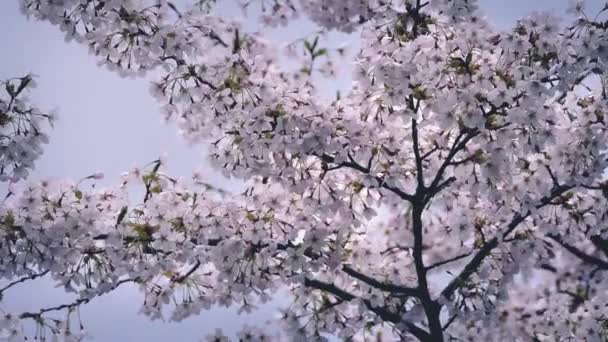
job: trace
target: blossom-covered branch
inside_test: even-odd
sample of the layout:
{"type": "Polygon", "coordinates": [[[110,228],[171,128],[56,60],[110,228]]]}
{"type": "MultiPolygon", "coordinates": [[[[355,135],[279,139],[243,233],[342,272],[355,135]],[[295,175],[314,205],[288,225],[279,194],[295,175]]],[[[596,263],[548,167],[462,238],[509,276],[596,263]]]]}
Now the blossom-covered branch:
{"type": "Polygon", "coordinates": [[[47,129],[52,126],[56,116],[50,113],[45,113],[30,105],[27,94],[31,88],[35,87],[35,81],[33,75],[28,75],[0,81],[0,182],[15,182],[25,178],[33,168],[35,160],[39,158],[42,153],[42,145],[48,143],[47,129]]]}

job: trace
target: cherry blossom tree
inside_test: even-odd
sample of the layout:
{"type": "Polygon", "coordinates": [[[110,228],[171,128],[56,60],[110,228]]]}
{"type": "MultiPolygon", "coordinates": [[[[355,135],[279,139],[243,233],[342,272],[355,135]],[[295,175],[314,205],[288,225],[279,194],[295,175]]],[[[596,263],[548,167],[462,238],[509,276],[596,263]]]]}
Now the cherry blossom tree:
{"type": "MultiPolygon", "coordinates": [[[[39,182],[12,188],[0,209],[0,275],[8,282],[0,291],[5,296],[19,284],[45,276],[75,295],[75,301],[33,312],[7,313],[0,319],[0,330],[8,340],[21,340],[25,321],[34,321],[37,337],[76,341],[88,336],[74,313],[81,306],[127,283],[137,283],[143,294],[142,313],[154,319],[167,315],[176,322],[216,306],[236,306],[247,313],[282,290],[290,290],[292,303],[280,314],[281,333],[246,326],[237,338],[242,341],[291,340],[323,340],[332,335],[345,340],[460,341],[606,341],[608,313],[608,228],[607,135],[605,117],[607,111],[608,5],[598,14],[587,13],[582,2],[574,2],[567,26],[548,14],[532,14],[505,32],[485,20],[474,0],[248,0],[239,3],[265,27],[288,25],[300,17],[316,23],[319,33],[289,44],[286,56],[297,69],[279,61],[282,51],[258,33],[246,32],[239,23],[214,14],[215,1],[201,0],[188,10],[163,0],[19,0],[25,15],[57,25],[68,38],[87,45],[102,65],[124,76],[138,77],[152,70],[157,79],[150,88],[167,120],[176,122],[183,137],[194,143],[210,142],[210,162],[227,176],[245,181],[245,191],[231,195],[211,186],[198,173],[188,180],[165,174],[162,159],[124,173],[121,184],[110,188],[92,187],[104,174],[96,173],[77,181],[39,182]],[[354,79],[350,92],[326,101],[319,93],[320,76],[335,76],[335,67],[346,62],[345,48],[326,45],[323,36],[332,30],[360,35],[361,45],[354,62],[354,79]]],[[[39,129],[39,120],[52,118],[16,100],[33,79],[29,76],[5,82],[8,99],[0,98],[0,126],[13,132],[4,134],[0,156],[3,181],[15,181],[25,176],[46,137],[39,129]]],[[[207,340],[227,341],[219,330],[207,340]]]]}

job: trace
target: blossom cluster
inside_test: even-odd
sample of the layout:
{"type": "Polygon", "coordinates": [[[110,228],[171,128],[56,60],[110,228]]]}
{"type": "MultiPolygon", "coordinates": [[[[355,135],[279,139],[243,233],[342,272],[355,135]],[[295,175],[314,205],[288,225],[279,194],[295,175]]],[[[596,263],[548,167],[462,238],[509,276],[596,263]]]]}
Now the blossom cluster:
{"type": "Polygon", "coordinates": [[[0,82],[0,182],[15,182],[25,178],[34,167],[34,163],[42,154],[42,145],[48,143],[48,136],[46,131],[53,123],[56,117],[53,113],[45,113],[30,104],[26,94],[35,86],[35,81],[32,75],[13,78],[0,82]]]}

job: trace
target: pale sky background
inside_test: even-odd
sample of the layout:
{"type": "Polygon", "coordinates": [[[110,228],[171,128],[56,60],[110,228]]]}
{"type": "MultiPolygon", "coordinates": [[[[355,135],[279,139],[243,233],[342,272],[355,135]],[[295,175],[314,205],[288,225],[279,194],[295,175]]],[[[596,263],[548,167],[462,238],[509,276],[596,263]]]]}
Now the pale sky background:
{"type": "MultiPolygon", "coordinates": [[[[59,120],[50,135],[51,140],[30,179],[53,178],[82,178],[99,169],[106,174],[105,184],[115,184],[120,174],[136,162],[141,165],[156,159],[162,153],[168,153],[171,175],[189,176],[194,169],[202,167],[211,182],[229,189],[239,188],[235,182],[227,180],[205,166],[204,146],[189,146],[177,136],[177,129],[162,122],[157,103],[148,92],[149,81],[144,79],[124,79],[98,66],[94,57],[88,54],[86,46],[64,42],[63,36],[58,29],[47,24],[28,20],[18,11],[17,0],[0,0],[0,79],[24,75],[29,72],[39,75],[38,84],[31,97],[40,109],[58,108],[59,120]]],[[[237,315],[235,310],[215,309],[180,323],[151,322],[137,314],[144,297],[133,289],[124,289],[95,300],[82,309],[82,318],[87,329],[101,342],[142,341],[196,341],[219,326],[233,333],[244,324],[259,323],[276,316],[278,305],[288,301],[279,300],[251,315],[237,315]]],[[[480,0],[486,15],[499,26],[505,28],[514,23],[516,19],[534,10],[552,10],[558,14],[565,10],[569,0],[480,0]]],[[[13,311],[36,310],[41,306],[54,305],[67,300],[62,292],[51,288],[48,283],[39,282],[7,292],[0,308],[13,311]]],[[[314,27],[307,23],[299,22],[290,27],[272,32],[272,37],[280,41],[313,31],[314,27]]],[[[332,38],[335,43],[355,41],[357,37],[337,35],[332,38]]],[[[350,82],[350,77],[342,77],[337,85],[327,85],[328,89],[342,88],[350,82]]],[[[589,0],[589,9],[598,9],[604,5],[605,0],[589,0]]],[[[220,8],[221,13],[237,13],[233,5],[220,8]]],[[[249,20],[246,26],[253,29],[257,24],[249,20]]]]}

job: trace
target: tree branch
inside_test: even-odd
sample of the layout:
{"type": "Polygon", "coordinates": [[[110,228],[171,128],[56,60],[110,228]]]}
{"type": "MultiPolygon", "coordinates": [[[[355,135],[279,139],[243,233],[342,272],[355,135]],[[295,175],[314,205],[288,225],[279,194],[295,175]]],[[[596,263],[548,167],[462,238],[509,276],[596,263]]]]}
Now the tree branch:
{"type": "Polygon", "coordinates": [[[194,264],[190,270],[183,275],[178,277],[173,281],[177,283],[181,283],[183,282],[197,270],[201,265],[201,263],[199,259],[198,258],[195,264],[194,264]]]}
{"type": "Polygon", "coordinates": [[[596,266],[601,269],[608,270],[608,262],[596,257],[587,254],[581,250],[576,247],[564,242],[560,236],[553,234],[549,234],[548,237],[556,242],[565,249],[569,252],[577,257],[584,262],[596,266]]]}
{"type": "Polygon", "coordinates": [[[357,271],[348,266],[344,265],[342,270],[349,275],[373,287],[383,291],[407,295],[407,296],[418,297],[419,293],[418,289],[401,286],[388,283],[381,282],[375,279],[357,271]]]}
{"type": "Polygon", "coordinates": [[[426,267],[427,272],[428,271],[434,268],[435,268],[454,262],[465,258],[471,255],[473,253],[471,252],[467,252],[445,260],[436,263],[432,265],[426,267]]]}
{"type": "Polygon", "coordinates": [[[608,240],[602,239],[599,235],[595,235],[590,238],[591,241],[594,245],[597,248],[601,251],[608,257],[608,240]]]}
{"type": "Polygon", "coordinates": [[[3,292],[16,285],[20,283],[21,283],[41,277],[47,274],[48,274],[49,270],[45,270],[45,271],[21,278],[17,280],[10,283],[1,289],[0,290],[0,298],[2,298],[2,296],[3,292]]]}
{"type": "MultiPolygon", "coordinates": [[[[378,183],[378,187],[386,189],[392,192],[402,199],[410,202],[414,202],[414,196],[396,187],[393,187],[386,184],[382,178],[375,176],[374,177],[378,183]]],[[[338,167],[348,167],[359,171],[365,174],[370,174],[371,170],[351,160],[350,162],[345,161],[337,164],[338,167]]],[[[317,156],[322,160],[327,163],[335,163],[335,158],[329,155],[323,155],[317,156]]]]}
{"type": "Polygon", "coordinates": [[[52,307],[42,309],[37,312],[25,312],[17,316],[21,319],[25,319],[29,318],[32,319],[39,320],[43,314],[54,311],[59,311],[64,309],[68,309],[70,310],[76,307],[89,302],[93,299],[102,295],[106,294],[124,284],[130,282],[136,281],[138,279],[130,279],[132,278],[122,280],[116,283],[109,291],[97,294],[93,297],[85,298],[81,298],[71,303],[64,304],[52,307]]]}
{"type": "MultiPolygon", "coordinates": [[[[369,310],[373,312],[385,321],[396,324],[400,323],[405,324],[409,332],[421,341],[430,341],[430,335],[425,331],[416,325],[410,322],[402,320],[401,315],[394,313],[383,307],[374,307],[369,300],[362,299],[363,302],[369,310]]],[[[320,290],[331,294],[341,300],[351,301],[359,298],[356,296],[338,287],[331,283],[328,283],[313,279],[305,278],[304,284],[305,286],[320,290]]]]}
{"type": "Polygon", "coordinates": [[[466,144],[481,132],[477,129],[463,129],[456,138],[447,156],[438,170],[433,180],[428,188],[430,189],[434,189],[438,186],[442,179],[445,171],[452,161],[455,156],[466,146],[466,144]]]}
{"type": "MultiPolygon", "coordinates": [[[[444,289],[441,293],[441,295],[449,299],[458,288],[460,288],[479,267],[484,260],[499,244],[499,237],[495,237],[489,241],[477,252],[473,258],[464,268],[444,289]]],[[[572,188],[572,186],[561,186],[554,189],[551,194],[542,198],[536,208],[539,209],[547,205],[555,198],[572,188]]],[[[522,222],[530,215],[530,211],[522,215],[519,213],[515,214],[502,236],[506,237],[522,222]]]]}
{"type": "Polygon", "coordinates": [[[418,185],[418,189],[421,191],[425,189],[423,170],[422,159],[420,152],[417,123],[416,119],[412,118],[412,132],[413,148],[415,159],[417,179],[418,185]]]}

